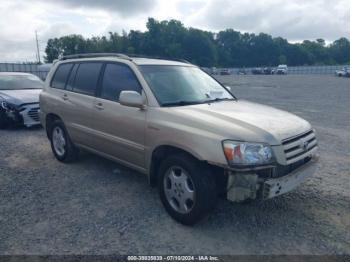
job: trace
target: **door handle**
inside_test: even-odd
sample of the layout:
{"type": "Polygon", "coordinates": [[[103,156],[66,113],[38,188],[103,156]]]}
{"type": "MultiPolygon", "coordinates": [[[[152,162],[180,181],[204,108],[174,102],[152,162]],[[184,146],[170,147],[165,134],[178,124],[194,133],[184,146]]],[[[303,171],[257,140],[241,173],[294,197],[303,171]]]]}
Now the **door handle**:
{"type": "Polygon", "coordinates": [[[99,110],[103,110],[104,108],[102,103],[98,103],[94,105],[96,106],[95,107],[99,110]]]}
{"type": "Polygon", "coordinates": [[[62,99],[66,101],[67,100],[69,99],[67,94],[63,94],[62,99]]]}

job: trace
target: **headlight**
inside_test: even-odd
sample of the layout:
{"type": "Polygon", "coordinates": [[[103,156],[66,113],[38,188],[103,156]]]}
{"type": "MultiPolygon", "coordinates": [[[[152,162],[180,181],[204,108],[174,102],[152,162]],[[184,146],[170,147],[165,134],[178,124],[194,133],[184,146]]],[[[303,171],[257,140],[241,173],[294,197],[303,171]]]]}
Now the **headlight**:
{"type": "Polygon", "coordinates": [[[9,110],[9,107],[7,102],[5,101],[1,101],[0,105],[1,107],[2,108],[6,110],[9,110]]]}
{"type": "Polygon", "coordinates": [[[256,143],[250,143],[231,141],[224,141],[223,144],[224,153],[229,164],[232,165],[240,165],[244,166],[259,165],[263,165],[268,164],[273,162],[273,154],[272,150],[270,146],[266,144],[256,143]]]}
{"type": "Polygon", "coordinates": [[[0,108],[2,108],[7,111],[13,111],[17,110],[17,107],[14,105],[9,103],[4,100],[2,101],[0,101],[0,108]]]}

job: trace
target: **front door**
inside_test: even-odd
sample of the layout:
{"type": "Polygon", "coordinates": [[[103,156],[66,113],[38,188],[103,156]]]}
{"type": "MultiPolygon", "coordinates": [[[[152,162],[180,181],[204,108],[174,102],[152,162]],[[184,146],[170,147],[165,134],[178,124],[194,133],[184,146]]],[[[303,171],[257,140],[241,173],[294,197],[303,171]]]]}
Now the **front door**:
{"type": "Polygon", "coordinates": [[[121,91],[128,90],[136,91],[142,94],[142,89],[134,73],[127,65],[119,63],[106,63],[101,83],[101,88],[97,98],[95,99],[94,108],[94,124],[99,129],[95,131],[99,138],[94,147],[101,152],[106,153],[116,158],[122,162],[133,167],[141,170],[145,170],[145,151],[144,147],[146,111],[136,108],[124,106],[118,102],[121,91]]]}

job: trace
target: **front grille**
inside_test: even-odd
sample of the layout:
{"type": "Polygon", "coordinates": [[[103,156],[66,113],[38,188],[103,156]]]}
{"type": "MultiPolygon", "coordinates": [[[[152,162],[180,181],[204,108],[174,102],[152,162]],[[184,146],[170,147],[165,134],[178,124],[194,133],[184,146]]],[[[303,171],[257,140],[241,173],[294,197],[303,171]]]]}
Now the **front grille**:
{"type": "Polygon", "coordinates": [[[291,164],[299,161],[300,160],[304,159],[309,156],[316,150],[317,146],[317,142],[315,134],[313,130],[311,130],[307,132],[294,137],[289,138],[282,141],[282,144],[284,151],[287,163],[287,164],[291,164]]]}
{"type": "Polygon", "coordinates": [[[33,119],[35,121],[39,121],[39,108],[31,108],[28,112],[29,117],[33,119]]]}

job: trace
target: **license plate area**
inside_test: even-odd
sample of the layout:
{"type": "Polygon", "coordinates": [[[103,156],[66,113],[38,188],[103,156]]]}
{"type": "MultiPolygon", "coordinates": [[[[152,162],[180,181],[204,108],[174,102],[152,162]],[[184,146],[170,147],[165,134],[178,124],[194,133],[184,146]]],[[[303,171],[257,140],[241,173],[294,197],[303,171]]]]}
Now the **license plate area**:
{"type": "Polygon", "coordinates": [[[316,169],[316,165],[314,165],[314,161],[310,161],[309,163],[302,167],[296,170],[292,173],[283,177],[269,179],[264,182],[263,191],[263,199],[269,199],[289,192],[296,188],[299,185],[309,177],[313,175],[316,169]]]}

